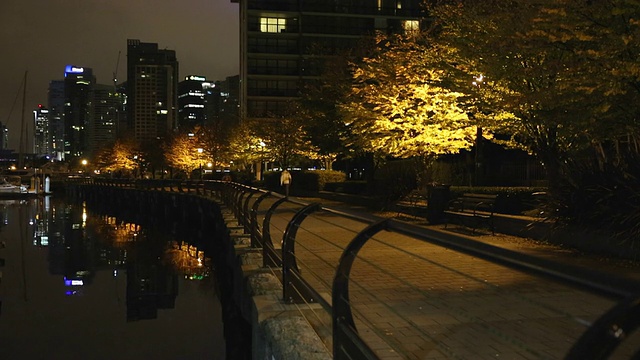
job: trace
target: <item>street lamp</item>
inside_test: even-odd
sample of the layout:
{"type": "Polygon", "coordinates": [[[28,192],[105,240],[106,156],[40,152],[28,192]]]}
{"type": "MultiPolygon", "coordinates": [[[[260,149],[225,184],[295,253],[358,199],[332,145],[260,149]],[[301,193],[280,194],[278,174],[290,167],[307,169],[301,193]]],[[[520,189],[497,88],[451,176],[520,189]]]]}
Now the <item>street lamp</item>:
{"type": "Polygon", "coordinates": [[[203,177],[203,170],[202,155],[204,151],[204,149],[202,148],[197,148],[199,162],[200,178],[202,181],[203,177]]]}
{"type": "Polygon", "coordinates": [[[264,141],[261,140],[258,145],[260,146],[260,178],[259,180],[263,181],[264,169],[265,166],[264,161],[264,150],[266,145],[264,141]]]}
{"type": "Polygon", "coordinates": [[[89,162],[85,159],[82,159],[81,162],[83,168],[82,171],[84,175],[86,172],[86,167],[88,163],[89,162]]]}
{"type": "MultiPolygon", "coordinates": [[[[482,149],[483,145],[482,142],[483,138],[482,131],[483,133],[481,125],[476,125],[475,158],[474,160],[475,164],[474,175],[475,179],[474,184],[476,186],[480,185],[483,181],[483,168],[483,158],[482,149]]],[[[484,80],[484,75],[480,74],[473,77],[474,81],[471,83],[479,89],[480,89],[482,84],[484,80]]],[[[479,111],[478,107],[476,105],[476,111],[479,111]]]]}

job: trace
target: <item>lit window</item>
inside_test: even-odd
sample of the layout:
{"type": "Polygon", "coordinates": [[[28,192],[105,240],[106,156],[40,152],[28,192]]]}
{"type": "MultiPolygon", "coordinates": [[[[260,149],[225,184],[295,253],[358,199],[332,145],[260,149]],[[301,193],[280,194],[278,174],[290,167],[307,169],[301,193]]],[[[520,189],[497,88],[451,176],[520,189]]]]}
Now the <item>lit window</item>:
{"type": "Polygon", "coordinates": [[[405,33],[410,34],[419,32],[419,21],[417,20],[406,20],[403,22],[403,26],[405,33]]]}
{"type": "Polygon", "coordinates": [[[282,18],[260,18],[260,28],[261,32],[278,33],[284,31],[286,26],[286,19],[282,18]]]}

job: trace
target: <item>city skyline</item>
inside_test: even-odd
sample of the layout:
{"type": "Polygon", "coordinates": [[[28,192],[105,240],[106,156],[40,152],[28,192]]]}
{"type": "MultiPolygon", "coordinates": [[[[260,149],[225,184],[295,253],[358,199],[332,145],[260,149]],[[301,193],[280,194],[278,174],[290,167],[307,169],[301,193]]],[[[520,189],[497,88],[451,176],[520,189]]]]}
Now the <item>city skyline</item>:
{"type": "MultiPolygon", "coordinates": [[[[66,64],[92,68],[99,84],[113,84],[113,72],[117,72],[118,83],[126,81],[126,57],[127,39],[134,38],[146,42],[158,43],[160,48],[175,50],[180,65],[179,78],[189,75],[201,75],[213,80],[221,80],[238,74],[239,40],[238,29],[238,5],[225,1],[192,0],[187,3],[179,3],[168,0],[156,1],[93,1],[70,4],[59,1],[44,2],[8,0],[0,3],[0,43],[6,51],[0,73],[0,120],[9,130],[9,149],[18,150],[22,112],[22,87],[25,71],[28,71],[27,92],[25,104],[25,120],[28,126],[32,126],[31,112],[40,104],[47,105],[47,91],[50,81],[63,79],[66,64]],[[168,21],[175,22],[171,27],[168,21]]],[[[32,140],[30,135],[28,149],[32,140]]]]}

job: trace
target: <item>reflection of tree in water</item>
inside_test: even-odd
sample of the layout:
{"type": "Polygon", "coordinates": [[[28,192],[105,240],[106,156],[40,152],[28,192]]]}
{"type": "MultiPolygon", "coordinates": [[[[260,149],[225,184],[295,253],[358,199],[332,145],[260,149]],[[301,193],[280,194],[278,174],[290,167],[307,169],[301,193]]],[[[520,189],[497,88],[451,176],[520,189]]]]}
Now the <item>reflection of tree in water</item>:
{"type": "Polygon", "coordinates": [[[151,248],[148,253],[161,255],[162,262],[191,280],[201,280],[210,277],[212,267],[211,260],[205,257],[203,252],[189,242],[174,240],[165,233],[158,231],[151,234],[139,225],[123,221],[113,216],[104,216],[100,217],[89,217],[87,226],[112,247],[129,250],[134,254],[139,252],[140,241],[150,243],[151,248]]]}
{"type": "Polygon", "coordinates": [[[167,244],[164,253],[164,261],[184,274],[185,278],[192,280],[201,280],[210,276],[211,268],[210,259],[204,256],[204,252],[193,246],[187,242],[172,241],[167,244]]]}
{"type": "Polygon", "coordinates": [[[124,222],[112,216],[103,216],[101,217],[89,217],[87,224],[89,229],[97,234],[104,241],[109,245],[115,248],[125,248],[130,244],[138,240],[138,236],[140,232],[140,226],[135,224],[124,222]]]}
{"type": "Polygon", "coordinates": [[[179,239],[161,226],[151,226],[145,227],[145,223],[137,224],[124,217],[101,214],[87,217],[87,231],[103,241],[104,247],[112,249],[109,253],[114,255],[113,263],[126,269],[126,293],[127,321],[137,321],[157,318],[159,310],[173,309],[179,292],[180,276],[186,281],[196,281],[200,291],[208,292],[212,290],[217,293],[215,286],[215,279],[211,276],[212,268],[211,261],[204,256],[204,252],[190,242],[179,239]]]}

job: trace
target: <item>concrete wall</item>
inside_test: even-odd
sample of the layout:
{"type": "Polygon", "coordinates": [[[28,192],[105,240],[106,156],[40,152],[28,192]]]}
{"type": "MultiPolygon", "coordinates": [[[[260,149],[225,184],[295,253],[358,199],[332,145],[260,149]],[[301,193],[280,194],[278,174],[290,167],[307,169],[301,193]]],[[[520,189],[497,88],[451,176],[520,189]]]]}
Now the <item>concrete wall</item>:
{"type": "MultiPolygon", "coordinates": [[[[322,311],[319,304],[305,305],[293,305],[284,302],[281,280],[273,273],[281,270],[263,268],[261,249],[251,248],[249,236],[245,234],[230,210],[216,200],[191,194],[140,190],[108,186],[78,185],[66,188],[68,196],[81,198],[94,207],[106,209],[117,209],[122,216],[133,221],[151,221],[150,227],[156,224],[171,228],[171,232],[192,235],[202,240],[200,245],[215,258],[222,297],[228,358],[245,358],[246,349],[237,349],[247,344],[243,337],[251,337],[251,359],[270,360],[288,360],[305,359],[316,360],[333,359],[325,344],[331,335],[325,335],[323,341],[311,325],[307,311],[322,311]],[[245,322],[252,328],[247,332],[245,322]]],[[[330,324],[330,319],[322,319],[330,324]]]]}
{"type": "Polygon", "coordinates": [[[226,233],[223,240],[228,244],[227,255],[228,264],[234,269],[234,298],[242,312],[242,316],[251,324],[252,332],[252,358],[258,360],[315,360],[332,359],[330,352],[311,324],[306,314],[300,308],[314,307],[319,311],[323,311],[318,304],[306,305],[300,305],[288,304],[283,301],[283,288],[280,280],[275,273],[278,269],[270,269],[262,267],[263,263],[261,249],[251,248],[249,235],[245,234],[230,210],[222,208],[222,215],[224,220],[226,233]]]}

